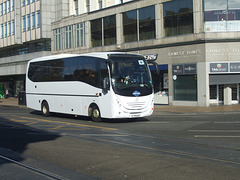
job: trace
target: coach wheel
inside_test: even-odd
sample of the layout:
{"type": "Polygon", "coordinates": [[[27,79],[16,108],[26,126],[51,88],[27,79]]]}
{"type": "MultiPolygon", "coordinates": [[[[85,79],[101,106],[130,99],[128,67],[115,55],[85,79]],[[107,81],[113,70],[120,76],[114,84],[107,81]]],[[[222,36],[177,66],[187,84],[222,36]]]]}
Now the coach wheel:
{"type": "Polygon", "coordinates": [[[97,122],[101,122],[101,116],[99,108],[95,105],[91,107],[91,117],[92,121],[97,122]]]}
{"type": "Polygon", "coordinates": [[[41,107],[42,115],[46,117],[47,115],[48,117],[50,113],[49,110],[49,106],[47,102],[45,100],[42,104],[42,109],[41,107]]]}

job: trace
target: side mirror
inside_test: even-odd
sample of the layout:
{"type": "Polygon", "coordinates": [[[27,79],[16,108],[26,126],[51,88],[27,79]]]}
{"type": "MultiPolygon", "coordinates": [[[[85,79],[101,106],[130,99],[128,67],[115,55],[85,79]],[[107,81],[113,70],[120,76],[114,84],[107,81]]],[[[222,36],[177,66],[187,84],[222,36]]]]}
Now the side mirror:
{"type": "Polygon", "coordinates": [[[108,92],[108,84],[107,79],[106,77],[103,81],[103,92],[106,93],[108,92]]]}

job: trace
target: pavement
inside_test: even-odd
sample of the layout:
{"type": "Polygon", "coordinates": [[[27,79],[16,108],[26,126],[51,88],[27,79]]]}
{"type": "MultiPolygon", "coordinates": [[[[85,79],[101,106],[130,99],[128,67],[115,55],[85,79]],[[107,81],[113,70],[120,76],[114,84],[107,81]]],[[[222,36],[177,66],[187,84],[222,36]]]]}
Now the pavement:
{"type": "MultiPolygon", "coordinates": [[[[154,109],[154,113],[158,114],[159,113],[188,113],[207,112],[227,112],[236,111],[240,111],[240,104],[235,104],[237,105],[224,105],[204,107],[194,106],[180,106],[162,105],[155,105],[154,109]]],[[[0,106],[14,106],[25,107],[27,106],[19,105],[18,102],[18,98],[9,98],[7,99],[0,99],[0,106]]]]}

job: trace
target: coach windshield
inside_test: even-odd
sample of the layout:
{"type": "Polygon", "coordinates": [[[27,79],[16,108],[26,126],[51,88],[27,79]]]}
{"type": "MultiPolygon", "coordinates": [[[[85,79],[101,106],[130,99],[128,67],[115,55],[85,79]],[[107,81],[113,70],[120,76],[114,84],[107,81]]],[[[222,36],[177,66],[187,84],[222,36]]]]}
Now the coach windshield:
{"type": "Polygon", "coordinates": [[[147,64],[144,58],[144,57],[136,55],[124,55],[120,54],[122,55],[112,55],[109,57],[111,64],[112,87],[116,94],[126,96],[144,96],[152,94],[152,83],[151,78],[147,64]]]}

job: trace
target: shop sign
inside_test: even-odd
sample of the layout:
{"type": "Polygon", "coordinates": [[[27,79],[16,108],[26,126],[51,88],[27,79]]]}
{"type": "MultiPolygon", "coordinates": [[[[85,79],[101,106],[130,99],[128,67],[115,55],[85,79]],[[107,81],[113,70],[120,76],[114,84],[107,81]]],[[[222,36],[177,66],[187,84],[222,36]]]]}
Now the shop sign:
{"type": "Polygon", "coordinates": [[[230,72],[240,72],[240,62],[236,63],[230,63],[230,72]]]}
{"type": "Polygon", "coordinates": [[[228,63],[210,63],[210,72],[213,73],[224,73],[228,72],[228,63]]]}
{"type": "Polygon", "coordinates": [[[183,73],[183,65],[172,65],[172,70],[174,75],[184,74],[183,73]]]}
{"type": "Polygon", "coordinates": [[[196,72],[196,64],[185,64],[184,67],[184,73],[187,74],[196,74],[197,70],[196,72]]]}
{"type": "Polygon", "coordinates": [[[196,74],[197,72],[197,68],[196,64],[180,64],[178,65],[172,65],[172,69],[173,75],[189,74],[196,74]]]}
{"type": "Polygon", "coordinates": [[[210,63],[210,73],[240,73],[240,62],[230,62],[228,63],[210,63]]]}
{"type": "Polygon", "coordinates": [[[157,60],[158,56],[158,54],[151,54],[147,55],[144,55],[144,58],[148,61],[153,61],[157,60]]]}

